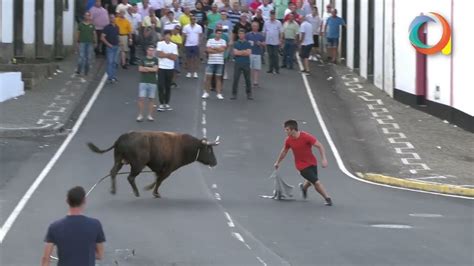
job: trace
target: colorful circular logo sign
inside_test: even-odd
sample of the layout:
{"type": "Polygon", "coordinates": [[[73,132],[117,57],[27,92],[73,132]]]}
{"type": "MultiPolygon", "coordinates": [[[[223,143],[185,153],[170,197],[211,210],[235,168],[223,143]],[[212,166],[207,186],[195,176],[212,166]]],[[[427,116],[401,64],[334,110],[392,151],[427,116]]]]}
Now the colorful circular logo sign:
{"type": "Polygon", "coordinates": [[[444,17],[439,14],[434,12],[430,12],[431,16],[421,15],[416,17],[411,23],[409,29],[410,32],[409,37],[411,43],[416,50],[421,53],[427,55],[434,54],[441,51],[443,54],[448,55],[451,53],[451,29],[447,21],[444,17]],[[430,46],[422,42],[419,38],[418,34],[420,29],[425,23],[432,22],[438,22],[442,24],[443,32],[441,38],[434,46],[430,46]]]}

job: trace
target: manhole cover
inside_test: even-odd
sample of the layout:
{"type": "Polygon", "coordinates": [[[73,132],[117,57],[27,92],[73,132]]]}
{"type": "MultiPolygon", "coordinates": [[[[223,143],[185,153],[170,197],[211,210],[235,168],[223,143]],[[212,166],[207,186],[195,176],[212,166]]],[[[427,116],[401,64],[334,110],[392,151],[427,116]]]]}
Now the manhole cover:
{"type": "Polygon", "coordinates": [[[409,229],[413,227],[409,225],[399,224],[374,224],[369,226],[379,228],[398,229],[409,229]]]}

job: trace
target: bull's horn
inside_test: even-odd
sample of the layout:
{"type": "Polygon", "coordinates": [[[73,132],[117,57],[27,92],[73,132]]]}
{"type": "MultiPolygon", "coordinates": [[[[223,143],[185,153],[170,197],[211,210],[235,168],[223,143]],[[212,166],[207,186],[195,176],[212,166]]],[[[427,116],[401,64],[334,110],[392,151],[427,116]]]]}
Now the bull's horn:
{"type": "MultiPolygon", "coordinates": [[[[214,140],[216,141],[209,142],[211,141],[205,141],[205,144],[213,146],[219,145],[217,144],[221,143],[219,142],[220,136],[216,136],[218,137],[214,140]]],[[[204,143],[204,140],[203,141],[204,143]]]]}

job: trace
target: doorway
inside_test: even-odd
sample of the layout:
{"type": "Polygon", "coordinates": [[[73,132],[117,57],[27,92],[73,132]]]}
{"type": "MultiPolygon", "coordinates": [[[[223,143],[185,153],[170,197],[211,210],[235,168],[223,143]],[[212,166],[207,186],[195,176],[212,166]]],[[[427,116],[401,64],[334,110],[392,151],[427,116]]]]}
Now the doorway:
{"type": "Polygon", "coordinates": [[[374,1],[376,0],[369,0],[368,5],[369,3],[368,10],[368,46],[367,57],[368,55],[367,62],[367,79],[373,82],[374,78],[374,26],[375,20],[374,5],[374,1]]]}
{"type": "Polygon", "coordinates": [[[354,54],[354,71],[358,74],[360,74],[360,0],[355,0],[354,3],[354,54]]]}

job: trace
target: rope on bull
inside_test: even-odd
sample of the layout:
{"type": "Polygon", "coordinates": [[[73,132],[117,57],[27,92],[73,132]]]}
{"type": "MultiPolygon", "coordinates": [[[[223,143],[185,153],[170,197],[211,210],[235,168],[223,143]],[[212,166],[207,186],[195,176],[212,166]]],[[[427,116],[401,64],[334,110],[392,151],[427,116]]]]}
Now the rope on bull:
{"type": "MultiPolygon", "coordinates": [[[[95,188],[95,187],[108,177],[111,175],[109,174],[99,179],[90,189],[86,194],[86,198],[95,188]]],[[[129,173],[131,172],[121,172],[117,173],[117,175],[131,174],[129,173]]],[[[147,170],[146,171],[142,171],[142,173],[151,173],[154,171],[147,170]]]]}

